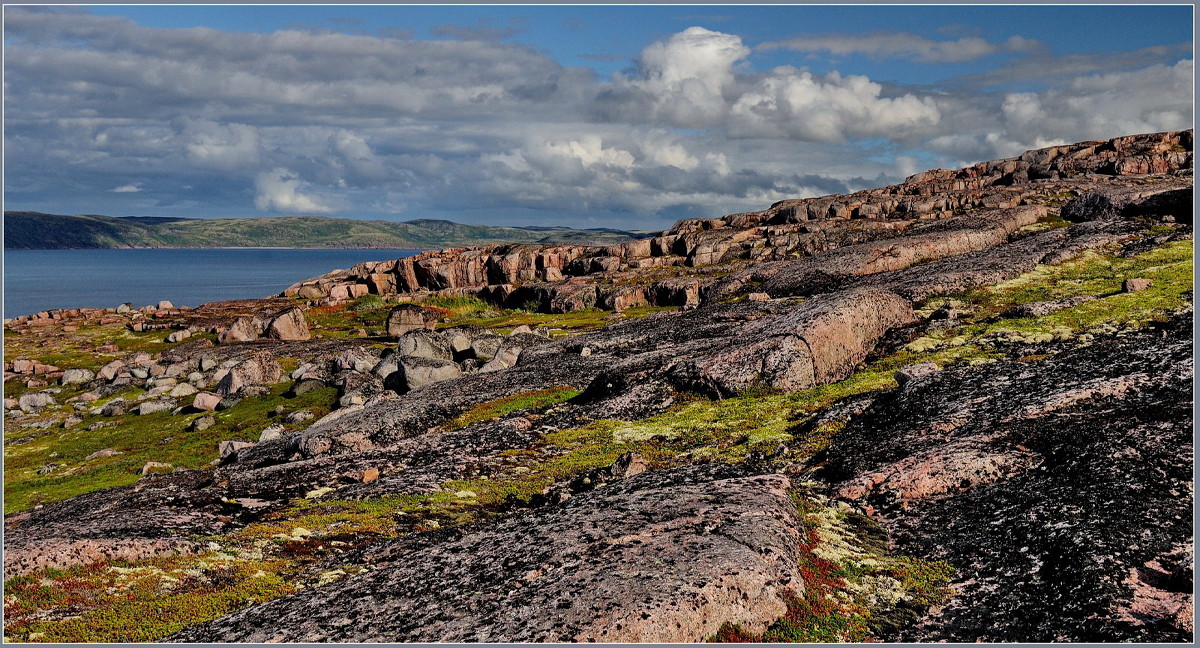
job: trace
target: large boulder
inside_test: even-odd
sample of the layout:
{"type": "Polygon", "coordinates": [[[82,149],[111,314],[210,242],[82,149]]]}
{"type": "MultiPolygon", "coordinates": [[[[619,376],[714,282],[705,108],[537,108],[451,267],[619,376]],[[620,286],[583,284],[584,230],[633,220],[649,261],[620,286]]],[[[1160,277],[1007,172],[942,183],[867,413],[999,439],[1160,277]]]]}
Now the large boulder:
{"type": "Polygon", "coordinates": [[[282,369],[279,364],[271,354],[264,352],[259,352],[250,358],[239,363],[230,368],[214,389],[214,392],[223,397],[236,395],[247,387],[261,385],[268,385],[279,382],[282,377],[282,369]]]}
{"type": "Polygon", "coordinates": [[[302,311],[297,306],[285,310],[273,316],[269,321],[266,327],[266,336],[272,339],[283,340],[307,340],[311,337],[310,332],[302,311]]]}
{"type": "Polygon", "coordinates": [[[862,362],[878,340],[890,329],[915,322],[916,317],[908,301],[889,291],[878,289],[856,289],[817,297],[777,316],[761,318],[742,328],[733,343],[696,358],[677,363],[670,371],[676,381],[686,386],[721,395],[729,395],[758,384],[786,391],[795,391],[833,382],[848,377],[858,363],[862,362]]]}
{"type": "Polygon", "coordinates": [[[440,316],[436,311],[411,303],[398,305],[390,311],[386,322],[387,336],[397,338],[410,331],[422,329],[432,329],[440,316]]]}

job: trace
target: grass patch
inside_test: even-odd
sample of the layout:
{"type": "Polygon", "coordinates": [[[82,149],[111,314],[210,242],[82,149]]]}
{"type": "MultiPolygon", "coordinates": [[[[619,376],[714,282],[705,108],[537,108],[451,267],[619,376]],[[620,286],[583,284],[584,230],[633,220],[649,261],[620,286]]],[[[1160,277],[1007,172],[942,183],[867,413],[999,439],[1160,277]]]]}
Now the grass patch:
{"type": "Polygon", "coordinates": [[[493,420],[514,412],[542,408],[564,402],[579,395],[581,391],[569,386],[557,386],[546,389],[522,393],[478,405],[445,424],[444,429],[450,431],[460,429],[479,422],[493,420]]]}

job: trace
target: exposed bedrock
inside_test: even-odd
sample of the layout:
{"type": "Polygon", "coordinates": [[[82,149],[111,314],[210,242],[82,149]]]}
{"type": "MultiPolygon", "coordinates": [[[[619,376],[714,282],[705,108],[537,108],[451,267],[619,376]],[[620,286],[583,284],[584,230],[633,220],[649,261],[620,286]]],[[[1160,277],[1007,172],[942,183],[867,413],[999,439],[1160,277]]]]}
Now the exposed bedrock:
{"type": "Polygon", "coordinates": [[[1082,347],[1040,362],[1036,370],[1025,363],[1008,361],[949,370],[914,379],[903,388],[880,396],[831,440],[819,477],[834,484],[835,495],[873,510],[903,552],[952,562],[958,569],[955,599],[895,639],[915,641],[1191,641],[1191,567],[1185,581],[1168,579],[1171,552],[1192,542],[1192,351],[1190,315],[1145,332],[1105,343],[1102,349],[1082,347]],[[1159,573],[1145,566],[1159,560],[1159,573]]]}
{"type": "Polygon", "coordinates": [[[732,618],[760,631],[785,611],[784,591],[803,592],[798,549],[803,526],[788,492],[790,481],[782,475],[747,476],[728,466],[703,466],[639,475],[619,484],[571,498],[566,504],[518,514],[491,526],[451,533],[432,546],[426,538],[403,539],[371,550],[377,569],[336,585],[294,595],[179,632],[168,640],[193,642],[558,641],[672,642],[701,640],[732,618]]]}

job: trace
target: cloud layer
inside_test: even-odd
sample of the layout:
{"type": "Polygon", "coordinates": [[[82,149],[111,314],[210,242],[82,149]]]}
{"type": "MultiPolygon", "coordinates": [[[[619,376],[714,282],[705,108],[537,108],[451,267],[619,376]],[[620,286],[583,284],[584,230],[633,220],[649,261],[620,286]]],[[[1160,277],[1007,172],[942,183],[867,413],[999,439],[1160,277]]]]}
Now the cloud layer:
{"type": "MultiPolygon", "coordinates": [[[[683,215],[713,215],[763,207],[780,198],[845,191],[899,179],[916,168],[967,163],[1050,143],[1188,126],[1191,116],[1192,58],[1168,51],[1143,55],[1138,68],[1097,68],[1084,75],[1017,91],[983,90],[967,81],[938,88],[900,87],[859,74],[816,73],[797,64],[756,71],[754,48],[738,35],[695,26],[646,45],[627,71],[603,79],[589,69],[564,66],[545,53],[508,40],[522,31],[520,24],[438,27],[450,40],[421,40],[401,31],[376,34],[289,30],[266,34],[141,27],[126,19],[11,8],[6,13],[6,196],[10,205],[70,212],[103,197],[140,214],[245,215],[254,213],[327,214],[405,218],[438,215],[457,219],[657,227],[683,215]]],[[[922,63],[954,62],[1005,53],[1019,66],[1044,53],[1042,45],[1017,35],[996,44],[973,37],[936,41],[909,34],[799,36],[757,46],[761,50],[899,57],[922,63]]]]}

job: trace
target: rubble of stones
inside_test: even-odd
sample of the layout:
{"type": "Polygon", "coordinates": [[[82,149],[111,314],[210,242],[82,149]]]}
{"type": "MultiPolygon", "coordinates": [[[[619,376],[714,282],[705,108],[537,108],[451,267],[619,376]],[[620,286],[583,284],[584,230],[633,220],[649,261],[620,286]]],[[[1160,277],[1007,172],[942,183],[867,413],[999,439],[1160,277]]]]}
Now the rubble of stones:
{"type": "MultiPolygon", "coordinates": [[[[289,395],[336,385],[338,408],[296,432],[266,427],[255,442],[222,442],[208,469],[165,473],[150,465],[137,485],[97,491],[5,517],[5,576],[102,559],[134,559],[199,551],[191,537],[229,533],[297,502],[438,493],[453,480],[500,478],[517,466],[512,450],[533,452],[547,435],[604,420],[637,422],[688,398],[729,398],[755,388],[791,392],[832,384],[923,331],[961,324],[952,303],[923,318],[914,307],[930,297],[991,285],[1104,248],[1131,255],[1143,246],[1191,237],[1192,133],[1186,130],[1049,148],[960,170],[919,173],[900,185],[839,196],[782,201],[761,212],[682,222],[658,237],[611,246],[496,246],[438,251],[300,281],[278,299],[142,312],[54,312],[5,324],[29,331],[71,326],[76,317],[216,335],[112,361],[95,374],[18,360],[6,366],[5,377],[43,388],[5,405],[7,422],[24,422],[55,400],[53,382],[85,386],[97,398],[135,385],[148,391],[137,403],[107,403],[114,410],[169,409],[196,419],[285,383],[289,395]],[[569,337],[519,327],[506,337],[475,327],[438,328],[439,316],[419,300],[434,295],[474,295],[501,306],[536,304],[545,313],[654,304],[681,307],[569,337]],[[342,303],[370,293],[396,302],[386,321],[387,341],[319,339],[311,334],[294,297],[316,304],[342,303]],[[446,425],[479,404],[563,385],[582,393],[560,405],[455,427],[446,425]],[[299,358],[299,367],[285,374],[277,357],[299,358]],[[1059,217],[1069,226],[1038,227],[1059,217]]],[[[1135,334],[1084,344],[1071,340],[1026,345],[998,363],[947,368],[916,362],[895,372],[898,386],[844,399],[793,429],[837,423],[827,449],[797,462],[782,452],[733,466],[692,459],[663,468],[636,452],[566,479],[476,525],[418,532],[360,547],[338,559],[367,571],[187,628],[167,639],[192,642],[699,641],[731,622],[758,633],[787,612],[789,597],[803,594],[809,568],[799,547],[809,530],[793,499],[801,489],[875,521],[900,554],[954,564],[954,598],[935,610],[882,601],[903,622],[879,631],[881,639],[921,641],[1185,641],[1191,639],[1191,311],[1187,308],[1135,334]]],[[[1039,316],[1085,303],[1076,298],[1026,304],[999,317],[1039,316]]],[[[1130,278],[1123,291],[1146,291],[1146,280],[1130,278]]]]}

